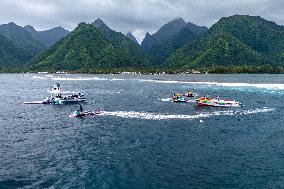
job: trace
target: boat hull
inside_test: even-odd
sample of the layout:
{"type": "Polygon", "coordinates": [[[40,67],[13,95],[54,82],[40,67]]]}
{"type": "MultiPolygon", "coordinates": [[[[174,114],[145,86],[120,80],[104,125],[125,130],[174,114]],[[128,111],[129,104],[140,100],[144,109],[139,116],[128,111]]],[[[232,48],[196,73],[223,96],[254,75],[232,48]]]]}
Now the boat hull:
{"type": "Polygon", "coordinates": [[[208,100],[198,100],[196,101],[198,106],[202,106],[217,107],[222,107],[226,108],[235,107],[239,107],[241,104],[240,103],[233,100],[221,100],[212,99],[208,100]]]}

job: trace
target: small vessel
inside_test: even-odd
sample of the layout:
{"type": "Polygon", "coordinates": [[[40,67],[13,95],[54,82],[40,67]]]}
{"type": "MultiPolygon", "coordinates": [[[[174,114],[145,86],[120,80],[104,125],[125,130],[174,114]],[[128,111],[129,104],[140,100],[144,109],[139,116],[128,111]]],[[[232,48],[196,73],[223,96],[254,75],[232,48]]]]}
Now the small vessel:
{"type": "Polygon", "coordinates": [[[185,103],[188,101],[179,93],[175,94],[172,96],[172,102],[179,103],[185,103]]]}
{"type": "Polygon", "coordinates": [[[73,92],[63,91],[60,84],[58,82],[52,89],[47,91],[47,92],[53,94],[49,97],[44,98],[42,101],[26,102],[23,103],[25,104],[57,104],[55,105],[63,104],[76,103],[85,102],[86,100],[85,96],[82,94],[78,92],[73,92]]]}
{"type": "Polygon", "coordinates": [[[187,103],[188,102],[185,98],[181,97],[173,99],[172,98],[172,102],[179,103],[187,103]]]}
{"type": "Polygon", "coordinates": [[[185,97],[191,97],[189,98],[193,97],[197,97],[199,95],[196,93],[192,93],[190,90],[189,92],[184,94],[185,97]]]}
{"type": "Polygon", "coordinates": [[[82,111],[84,112],[78,111],[76,111],[74,112],[68,116],[71,117],[81,117],[97,115],[102,114],[102,112],[98,111],[94,112],[88,111],[82,111]]]}
{"type": "Polygon", "coordinates": [[[215,99],[203,97],[196,99],[196,102],[198,106],[203,106],[220,107],[238,107],[242,104],[241,103],[234,100],[220,100],[219,98],[215,99]]]}

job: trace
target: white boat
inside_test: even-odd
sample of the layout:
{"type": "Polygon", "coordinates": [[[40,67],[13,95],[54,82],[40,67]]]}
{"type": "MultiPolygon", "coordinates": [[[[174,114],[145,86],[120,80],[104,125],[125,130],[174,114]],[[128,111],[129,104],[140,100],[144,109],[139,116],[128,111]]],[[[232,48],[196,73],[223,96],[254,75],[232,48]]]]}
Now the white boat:
{"type": "Polygon", "coordinates": [[[50,90],[48,90],[48,93],[53,94],[49,97],[47,97],[41,101],[29,102],[25,102],[25,104],[63,104],[76,103],[85,102],[86,100],[85,96],[79,92],[73,92],[63,91],[59,83],[58,83],[50,90]]]}
{"type": "Polygon", "coordinates": [[[196,101],[198,106],[203,106],[220,107],[238,107],[242,104],[241,103],[234,100],[224,100],[208,98],[200,97],[202,98],[197,99],[196,101]]]}

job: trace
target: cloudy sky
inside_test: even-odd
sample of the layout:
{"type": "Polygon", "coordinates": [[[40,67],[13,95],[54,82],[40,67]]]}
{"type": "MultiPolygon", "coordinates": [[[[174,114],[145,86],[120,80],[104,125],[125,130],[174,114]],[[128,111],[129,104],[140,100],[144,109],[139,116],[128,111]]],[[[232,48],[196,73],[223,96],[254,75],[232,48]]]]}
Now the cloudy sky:
{"type": "Polygon", "coordinates": [[[177,17],[181,17],[188,21],[209,27],[216,22],[219,18],[236,14],[241,14],[258,15],[282,25],[284,25],[284,0],[0,0],[0,24],[14,22],[19,25],[23,26],[28,24],[33,26],[38,30],[48,29],[59,25],[69,30],[74,29],[78,23],[83,21],[87,22],[91,22],[98,18],[102,19],[112,28],[123,33],[132,32],[141,42],[146,32],[153,33],[166,22],[177,17]]]}

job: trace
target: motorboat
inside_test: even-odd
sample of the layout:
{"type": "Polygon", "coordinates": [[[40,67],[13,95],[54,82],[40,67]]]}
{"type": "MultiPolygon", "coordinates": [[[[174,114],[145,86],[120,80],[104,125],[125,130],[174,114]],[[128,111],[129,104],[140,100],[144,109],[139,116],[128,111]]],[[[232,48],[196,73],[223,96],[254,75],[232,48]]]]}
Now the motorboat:
{"type": "Polygon", "coordinates": [[[47,91],[47,92],[51,94],[51,95],[52,96],[44,98],[42,101],[26,102],[23,103],[27,104],[57,104],[55,105],[63,104],[86,102],[86,97],[82,94],[79,92],[75,92],[63,91],[60,84],[58,82],[53,88],[47,91]]]}
{"type": "Polygon", "coordinates": [[[220,107],[238,107],[242,104],[241,103],[234,100],[222,100],[218,98],[216,99],[208,98],[204,97],[200,97],[202,98],[196,99],[196,102],[198,106],[203,106],[220,107]]]}
{"type": "Polygon", "coordinates": [[[188,101],[180,94],[178,93],[172,96],[172,102],[179,103],[185,103],[188,101]]]}

